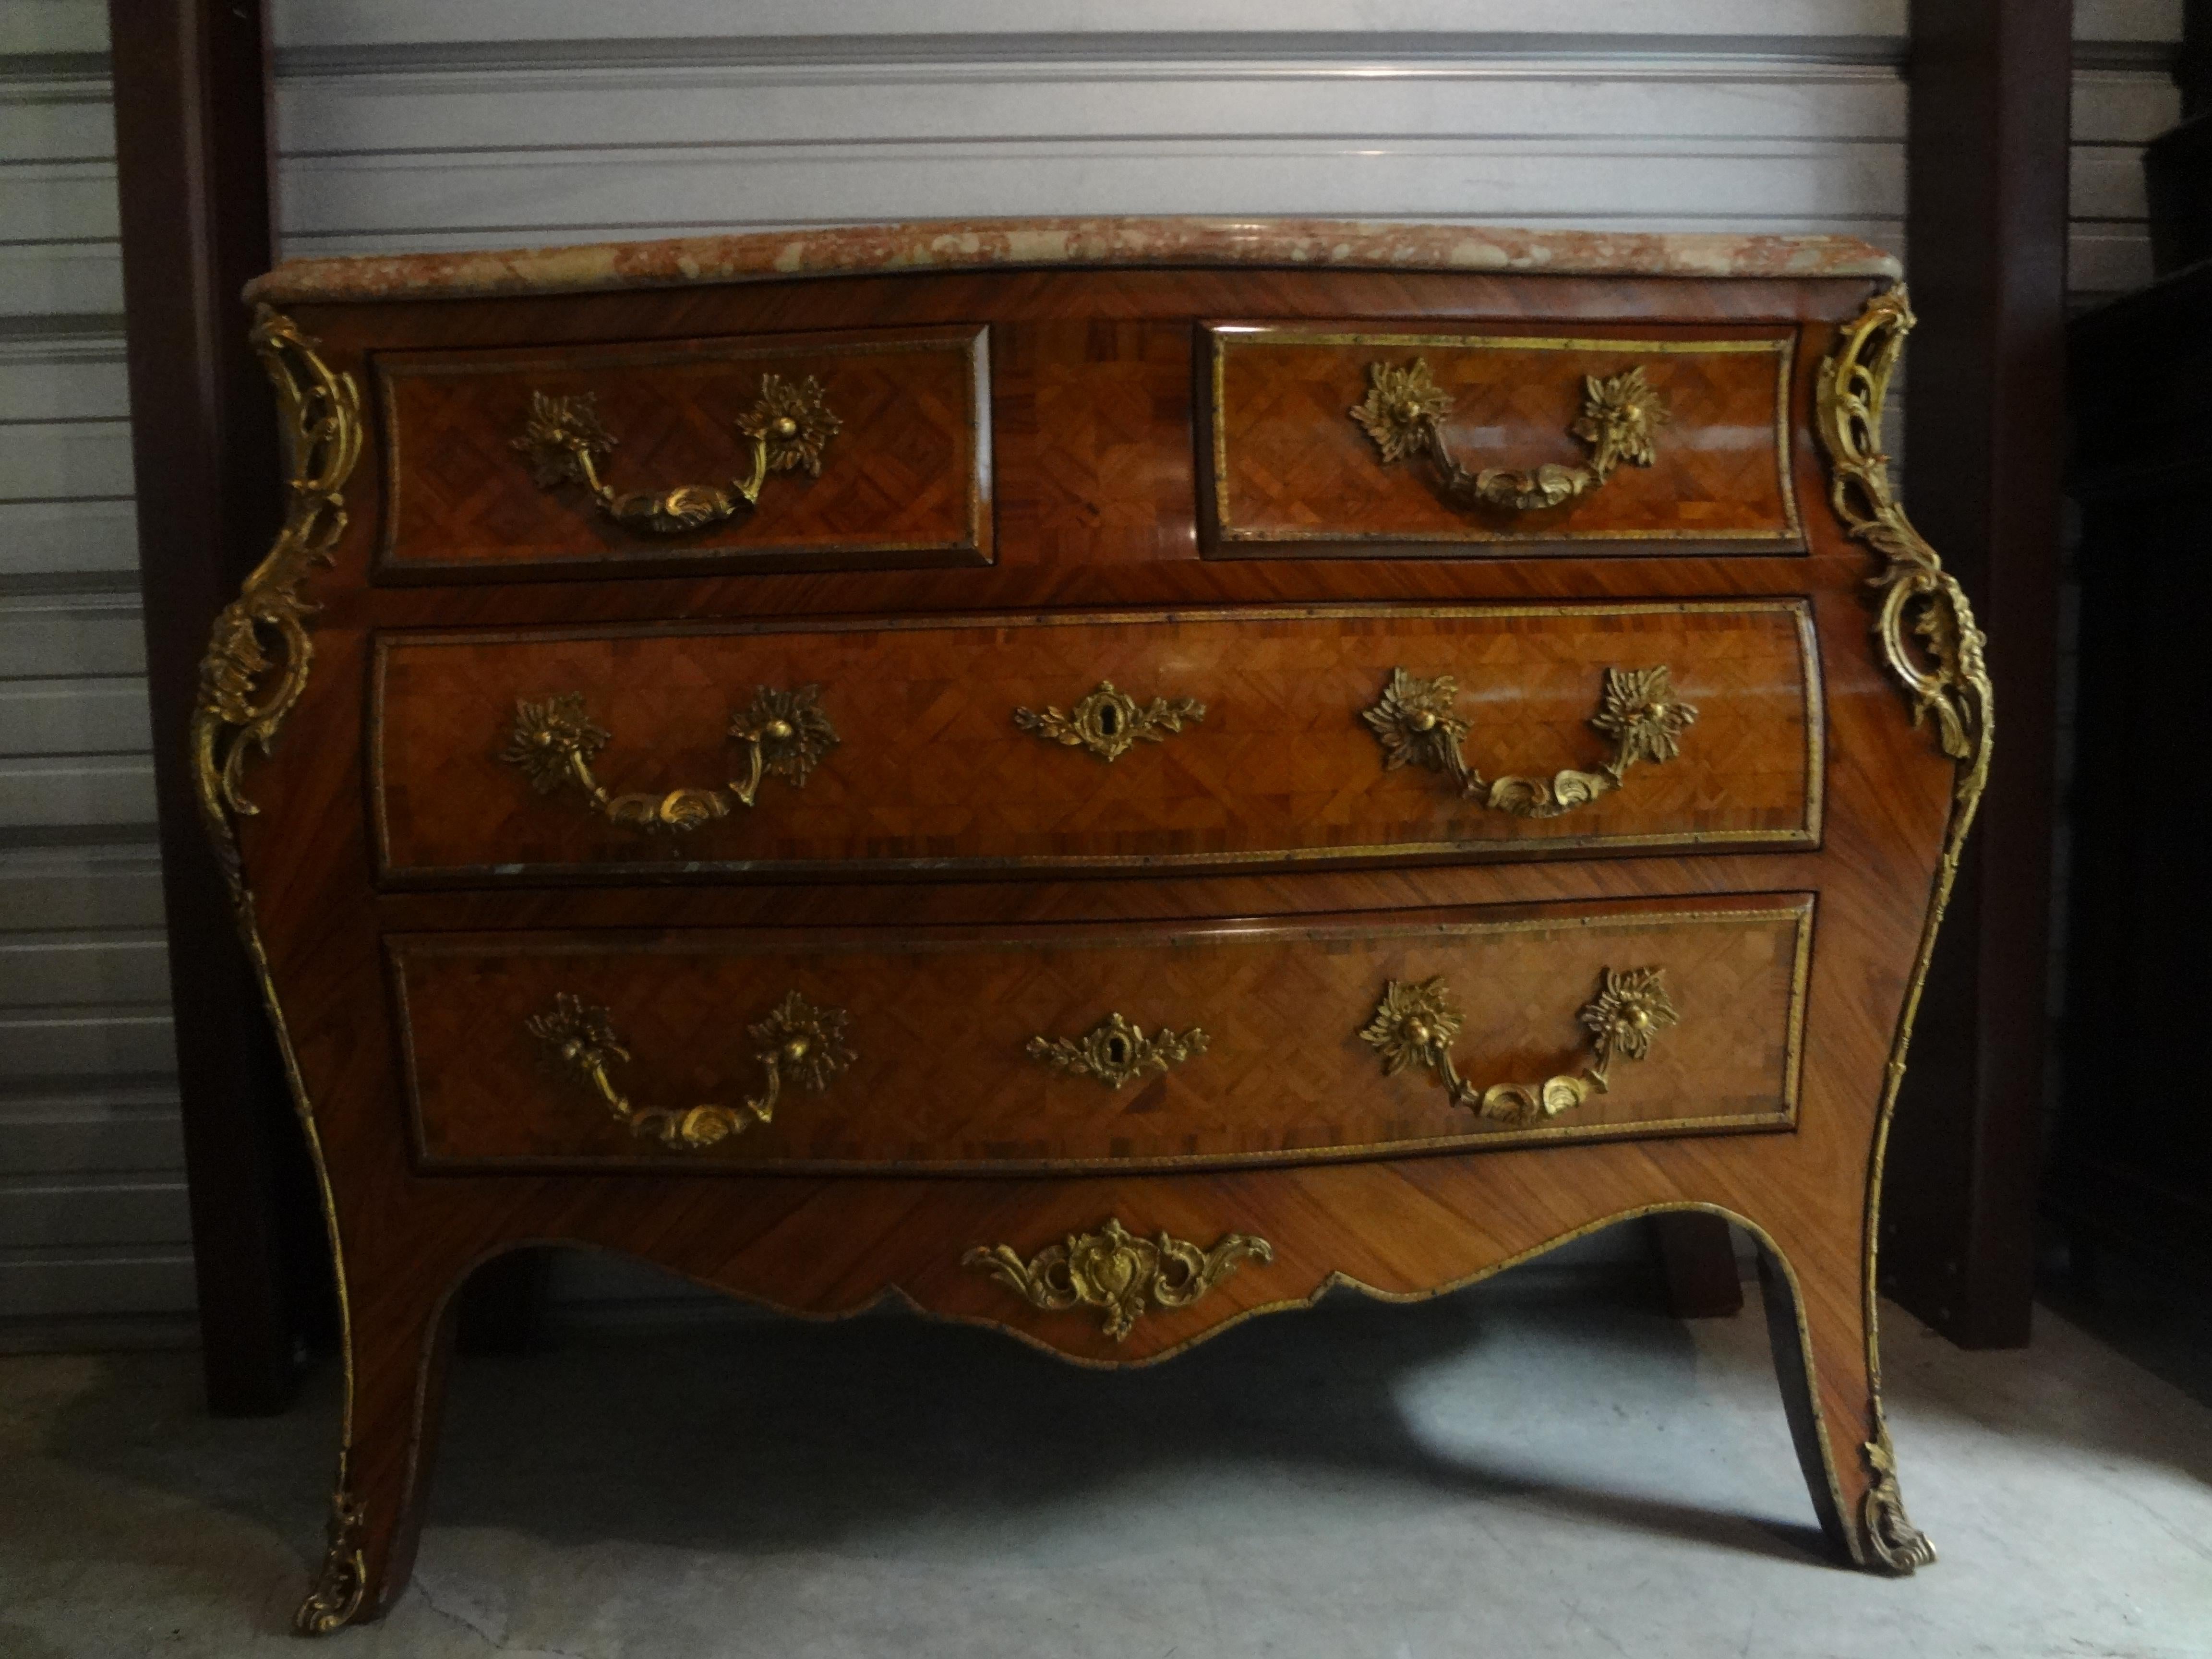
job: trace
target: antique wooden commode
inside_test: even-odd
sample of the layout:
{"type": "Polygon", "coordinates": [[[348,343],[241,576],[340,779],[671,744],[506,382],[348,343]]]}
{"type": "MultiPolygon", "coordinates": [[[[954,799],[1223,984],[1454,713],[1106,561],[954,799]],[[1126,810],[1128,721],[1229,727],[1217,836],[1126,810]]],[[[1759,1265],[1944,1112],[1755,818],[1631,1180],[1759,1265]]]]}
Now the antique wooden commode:
{"type": "Polygon", "coordinates": [[[253,285],[254,335],[283,404],[293,494],[283,534],[215,629],[193,733],[200,784],[321,1174],[346,1319],[348,1403],[325,1562],[299,1625],[322,1632],[374,1613],[408,1575],[454,1287],[502,1249],[562,1240],[625,1251],[776,1308],[844,1313],[892,1293],[1095,1365],[1157,1360],[1251,1314],[1301,1307],[1339,1283],[1401,1300],[1458,1285],[1612,1220],[1675,1208],[1726,1214],[1764,1246],[1778,1364],[1815,1509],[1851,1560],[1904,1571],[1933,1559],[1904,1511],[1880,1404],[1872,1265],[1882,1146],[1922,974],[1989,758],[1990,694],[1967,601],[1893,501],[1879,440],[1883,392],[1911,316],[1888,257],[1844,239],[1623,236],[1309,222],[1114,221],[908,226],[541,252],[292,264],[253,285]]]}

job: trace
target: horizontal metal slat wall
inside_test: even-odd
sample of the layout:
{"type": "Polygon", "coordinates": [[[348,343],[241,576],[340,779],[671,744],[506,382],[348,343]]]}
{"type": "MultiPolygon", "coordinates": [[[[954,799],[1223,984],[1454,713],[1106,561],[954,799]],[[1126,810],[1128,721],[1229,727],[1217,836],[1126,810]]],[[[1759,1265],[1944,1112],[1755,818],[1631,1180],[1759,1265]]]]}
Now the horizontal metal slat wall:
{"type": "Polygon", "coordinates": [[[193,1295],[157,854],[137,580],[105,5],[82,0],[46,0],[0,8],[0,1347],[184,1336],[193,1295]]]}
{"type": "Polygon", "coordinates": [[[2072,94],[2068,284],[2070,301],[2077,309],[2141,286],[2151,280],[2152,266],[2142,156],[2144,145],[2181,119],[2181,96],[2174,75],[2183,35],[2184,0],[2075,0],[2075,63],[2072,94]]]}
{"type": "Polygon", "coordinates": [[[859,220],[1012,214],[1195,213],[1318,215],[1674,228],[1850,231],[1895,245],[1903,208],[1903,4],[1865,0],[1705,0],[1660,7],[1577,0],[1541,9],[1501,3],[1139,4],[1115,9],[1111,32],[1081,26],[1096,9],[963,0],[746,6],[744,33],[711,0],[665,0],[607,11],[557,0],[522,9],[481,0],[432,5],[290,0],[276,11],[285,249],[294,254],[574,240],[859,220]]]}

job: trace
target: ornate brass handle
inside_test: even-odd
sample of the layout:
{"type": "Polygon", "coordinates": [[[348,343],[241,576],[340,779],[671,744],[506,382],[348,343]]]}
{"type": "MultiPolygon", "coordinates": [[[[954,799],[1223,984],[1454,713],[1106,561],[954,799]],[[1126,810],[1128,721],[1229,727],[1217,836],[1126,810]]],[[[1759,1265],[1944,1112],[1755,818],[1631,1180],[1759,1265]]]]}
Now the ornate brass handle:
{"type": "Polygon", "coordinates": [[[1583,409],[1568,431],[1590,450],[1587,464],[1572,466],[1548,463],[1527,471],[1493,467],[1472,473],[1452,457],[1441,426],[1454,401],[1435,384],[1425,359],[1418,357],[1401,368],[1375,362],[1368,366],[1370,389],[1366,398],[1348,411],[1375,444],[1385,465],[1425,453],[1441,474],[1447,495],[1511,511],[1544,510],[1565,505],[1601,487],[1623,460],[1648,468],[1654,461],[1653,434],[1670,416],[1639,365],[1612,377],[1585,376],[1583,409]]]}
{"type": "Polygon", "coordinates": [[[562,1077],[596,1095],[635,1134],[653,1134],[671,1148],[701,1150],[758,1123],[770,1122],[786,1078],[819,1093],[857,1057],[843,1042],[848,1017],[843,1010],[817,1007],[794,990],[764,1018],[747,1028],[766,1079],[763,1093],[733,1106],[710,1103],[685,1107],[640,1106],[627,1097],[609,1078],[609,1065],[631,1058],[611,1027],[610,1012],[566,992],[557,994],[553,1010],[525,1018],[525,1030],[540,1046],[544,1057],[562,1077]]]}
{"type": "Polygon", "coordinates": [[[1142,704],[1104,680],[1065,714],[1050,705],[1042,714],[1018,707],[1012,716],[1018,727],[1044,740],[1071,747],[1080,747],[1109,764],[1139,740],[1157,743],[1182,730],[1183,721],[1200,722],[1206,717],[1206,705],[1191,698],[1153,698],[1149,704],[1142,704]]]}
{"type": "Polygon", "coordinates": [[[546,794],[569,785],[582,793],[591,808],[617,824],[653,830],[686,831],[729,814],[732,802],[750,808],[764,776],[781,776],[802,787],[813,768],[841,740],[818,705],[819,686],[809,684],[792,692],[759,686],[750,708],[733,717],[727,736],[745,745],[749,757],[746,775],[719,789],[681,787],[661,793],[611,793],[596,780],[590,763],[611,740],[611,733],[589,721],[581,694],[560,692],[538,701],[518,700],[509,741],[498,757],[524,771],[536,793],[546,794]]]}
{"type": "Polygon", "coordinates": [[[664,534],[682,534],[755,507],[769,472],[801,470],[819,477],[822,450],[842,425],[823,402],[821,386],[811,377],[794,383],[774,374],[763,374],[760,398],[735,424],[751,446],[750,475],[724,488],[712,485],[681,485],[662,492],[617,490],[602,481],[599,466],[619,441],[599,421],[594,394],[553,395],[533,390],[526,424],[511,446],[529,459],[536,484],[549,490],[568,483],[584,484],[602,512],[619,524],[664,534]]]}
{"type": "Polygon", "coordinates": [[[1661,763],[1676,757],[1681,733],[1698,719],[1698,709],[1674,696],[1669,669],[1663,665],[1641,670],[1606,669],[1599,711],[1588,723],[1613,741],[1613,754],[1594,772],[1563,769],[1550,780],[1507,775],[1487,782],[1466,763],[1460,748],[1469,726],[1452,713],[1457,693],[1455,680],[1449,675],[1425,680],[1395,667],[1381,700],[1360,713],[1382,750],[1385,770],[1412,765],[1447,773],[1464,794],[1494,810],[1524,818],[1550,818],[1573,811],[1620,788],[1628,769],[1641,760],[1661,763]]]}
{"type": "Polygon", "coordinates": [[[1024,1049],[1029,1056],[1071,1075],[1092,1078],[1115,1091],[1139,1075],[1166,1070],[1206,1051],[1211,1038],[1204,1030],[1195,1027],[1179,1032],[1164,1028],[1150,1037],[1116,1011],[1080,1037],[1073,1039],[1032,1036],[1024,1049]]]}
{"type": "Polygon", "coordinates": [[[1035,1306],[1052,1312],[1081,1304],[1106,1309],[1103,1329],[1116,1343],[1125,1339],[1149,1303],[1173,1310],[1191,1305],[1231,1274],[1244,1257],[1271,1262],[1273,1248],[1262,1237],[1233,1233],[1225,1235],[1209,1250],[1173,1237],[1164,1230],[1150,1241],[1129,1234],[1116,1218],[1108,1218],[1096,1232],[1069,1236],[1064,1243],[1051,1245],[1026,1261],[1011,1245],[972,1248],[963,1256],[963,1266],[989,1273],[1035,1306]]]}
{"type": "Polygon", "coordinates": [[[1441,977],[1418,982],[1391,981],[1370,1021],[1359,1035],[1379,1052],[1389,1076],[1417,1063],[1433,1071],[1454,1103],[1485,1117],[1521,1127],[1538,1122],[1583,1104],[1591,1093],[1606,1091],[1613,1058],[1645,1059],[1655,1032],[1680,1023],[1665,990],[1662,967],[1602,971],[1598,995],[1577,1012],[1595,1057],[1578,1074],[1557,1075],[1532,1085],[1506,1083],[1480,1088],[1462,1079],[1449,1051],[1463,1022],[1441,977]]]}

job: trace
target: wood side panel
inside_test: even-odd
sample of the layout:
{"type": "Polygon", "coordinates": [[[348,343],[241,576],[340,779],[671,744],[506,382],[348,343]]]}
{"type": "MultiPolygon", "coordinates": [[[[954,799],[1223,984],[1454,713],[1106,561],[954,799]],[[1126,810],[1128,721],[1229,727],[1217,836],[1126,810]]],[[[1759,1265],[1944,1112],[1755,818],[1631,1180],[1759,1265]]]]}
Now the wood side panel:
{"type": "Polygon", "coordinates": [[[747,569],[987,563],[990,547],[988,373],[986,335],[969,327],[777,335],[571,347],[378,354],[373,358],[386,495],[379,576],[401,580],[599,575],[741,563],[747,569]],[[822,403],[839,424],[820,447],[818,475],[799,466],[769,472],[756,508],[703,529],[672,536],[614,521],[597,508],[581,483],[541,485],[516,443],[530,421],[533,395],[585,399],[614,441],[600,476],[617,490],[665,491],[684,484],[726,488],[750,471],[750,446],[738,424],[760,400],[767,377],[819,386],[822,403]]]}
{"type": "Polygon", "coordinates": [[[1208,329],[1204,346],[1209,465],[1203,482],[1215,556],[1279,556],[1356,551],[1468,556],[1486,544],[1508,544],[1516,557],[1549,545],[1617,540],[1646,555],[1721,545],[1802,546],[1797,507],[1786,471],[1794,330],[1748,331],[1590,326],[1563,337],[1528,327],[1416,331],[1342,322],[1291,327],[1231,323],[1208,329]],[[1389,465],[1350,412],[1369,395],[1371,366],[1401,369],[1419,362],[1450,404],[1442,431],[1462,466],[1522,468],[1585,463],[1590,450],[1573,435],[1589,382],[1641,370],[1663,420],[1654,433],[1651,465],[1624,464],[1587,496],[1562,507],[1521,512],[1450,499],[1429,460],[1418,454],[1389,465]]]}
{"type": "Polygon", "coordinates": [[[1400,913],[1324,925],[1065,930],[1011,935],[677,933],[643,939],[602,934],[410,935],[388,940],[417,1139],[425,1167],[562,1162],[657,1166],[1036,1170],[1241,1162],[1296,1163],[1380,1152],[1681,1130],[1787,1127],[1796,1107],[1802,983],[1812,945],[1810,898],[1681,905],[1400,913]],[[1389,981],[1444,981],[1464,1018],[1455,1060],[1478,1087],[1580,1073],[1592,1060],[1580,1013],[1602,990],[1606,972],[1658,967],[1681,1024],[1655,1037],[1648,1058],[1615,1062],[1611,1088],[1557,1117],[1528,1124],[1484,1119],[1453,1104],[1421,1067],[1390,1078],[1361,1035],[1389,981]],[[557,1011],[563,994],[602,1010],[632,1058],[617,1067],[617,1086],[640,1104],[736,1103],[763,1087],[748,1023],[764,1019],[794,990],[814,1006],[842,1010],[852,1061],[818,1094],[786,1088],[772,1120],[697,1151],[633,1133],[579,1079],[554,1073],[525,1022],[557,1011]],[[1032,1037],[1079,1039],[1114,1013],[1149,1034],[1202,1032],[1202,1052],[1118,1085],[1054,1069],[1025,1051],[1032,1037]]]}
{"type": "Polygon", "coordinates": [[[1811,846],[1819,836],[1822,732],[1808,609],[1782,602],[1704,605],[1389,609],[1008,617],[994,623],[640,635],[386,636],[373,692],[375,810],[386,875],[507,881],[585,872],[699,878],[747,871],[991,872],[999,869],[1220,865],[1332,858],[1375,860],[1657,846],[1811,846]],[[728,726],[759,687],[811,684],[841,739],[799,787],[770,779],[752,809],[681,834],[613,825],[565,784],[542,794],[499,755],[520,704],[574,692],[612,740],[593,766],[611,790],[713,787],[741,766],[728,726]],[[1468,719],[1467,760],[1487,778],[1597,767],[1612,748],[1593,727],[1610,669],[1670,668],[1674,695],[1698,710],[1675,760],[1631,768],[1620,789],[1557,817],[1520,817],[1462,796],[1442,772],[1391,768],[1361,713],[1380,699],[1395,669],[1456,678],[1468,719]],[[1016,711],[1069,710],[1102,683],[1146,703],[1189,697],[1205,711],[1109,761],[1022,729],[1016,711]]]}

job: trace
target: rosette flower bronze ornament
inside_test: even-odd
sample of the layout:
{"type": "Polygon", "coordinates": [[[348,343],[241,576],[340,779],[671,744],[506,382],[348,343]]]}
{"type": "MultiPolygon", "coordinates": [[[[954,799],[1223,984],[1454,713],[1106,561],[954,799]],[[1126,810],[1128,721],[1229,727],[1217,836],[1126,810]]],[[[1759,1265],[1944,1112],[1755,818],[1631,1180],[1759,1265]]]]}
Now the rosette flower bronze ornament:
{"type": "Polygon", "coordinates": [[[594,393],[556,395],[533,389],[523,428],[511,446],[526,458],[538,487],[550,490],[580,483],[604,514],[625,526],[665,535],[688,533],[756,507],[769,474],[800,471],[819,477],[824,448],[842,426],[823,401],[822,388],[812,377],[793,381],[769,373],[763,375],[759,399],[733,424],[750,445],[750,473],[728,485],[684,484],[660,490],[619,490],[603,480],[601,468],[620,441],[602,422],[594,393]]]}
{"type": "Polygon", "coordinates": [[[819,684],[809,684],[791,690],[759,686],[749,708],[732,720],[728,736],[748,747],[750,757],[747,780],[729,784],[730,792],[745,806],[752,806],[763,776],[779,777],[800,788],[823,757],[840,742],[836,732],[819,706],[819,684]]]}
{"type": "Polygon", "coordinates": [[[1417,1066],[1433,1072],[1454,1104],[1510,1127],[1531,1127],[1583,1104],[1592,1093],[1606,1091],[1613,1059],[1644,1060],[1656,1031],[1679,1024],[1679,1016],[1667,994],[1662,968],[1602,970],[1597,995],[1577,1012],[1577,1020],[1588,1033],[1593,1058],[1579,1073],[1558,1074],[1534,1084],[1503,1083],[1480,1087],[1463,1080],[1449,1053],[1465,1023],[1443,978],[1391,981],[1360,1036],[1378,1052],[1388,1077],[1417,1066]]]}
{"type": "Polygon", "coordinates": [[[813,769],[841,740],[820,705],[820,687],[811,684],[789,690],[759,686],[749,707],[733,717],[727,735],[747,750],[746,771],[720,788],[682,787],[662,793],[613,793],[597,780],[592,763],[611,739],[609,732],[591,721],[581,694],[568,692],[518,701],[507,744],[497,757],[523,771],[535,793],[550,794],[568,787],[580,794],[590,809],[618,825],[650,830],[687,831],[729,815],[733,805],[754,807],[763,779],[773,776],[802,787],[813,769]]]}

